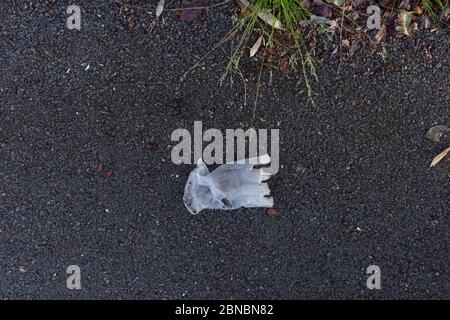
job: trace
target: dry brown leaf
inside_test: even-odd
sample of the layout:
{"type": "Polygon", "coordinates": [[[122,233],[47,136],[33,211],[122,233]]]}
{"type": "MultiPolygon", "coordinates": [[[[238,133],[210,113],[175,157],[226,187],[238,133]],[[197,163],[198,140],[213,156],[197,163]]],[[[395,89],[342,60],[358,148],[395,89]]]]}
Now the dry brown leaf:
{"type": "Polygon", "coordinates": [[[440,153],[435,157],[433,159],[430,165],[430,167],[432,167],[436,165],[438,163],[443,159],[447,156],[446,155],[450,152],[450,147],[448,147],[440,153]]]}
{"type": "Polygon", "coordinates": [[[289,59],[285,56],[283,57],[281,57],[278,61],[278,69],[285,74],[287,74],[291,71],[291,67],[289,59]]]}
{"type": "Polygon", "coordinates": [[[338,28],[339,26],[338,21],[336,20],[329,20],[328,22],[330,29],[334,30],[338,28]]]}
{"type": "Polygon", "coordinates": [[[165,4],[165,0],[160,0],[157,6],[156,11],[156,17],[158,18],[162,13],[164,9],[165,4]]]}
{"type": "Polygon", "coordinates": [[[271,217],[275,217],[277,214],[277,210],[274,208],[268,208],[266,211],[267,215],[271,217]]]}
{"type": "Polygon", "coordinates": [[[348,13],[348,18],[353,21],[355,21],[359,19],[360,15],[358,11],[350,11],[349,15],[348,13]]]}
{"type": "Polygon", "coordinates": [[[376,42],[378,43],[385,37],[386,33],[386,24],[383,24],[380,28],[376,35],[375,36],[376,42]]]}
{"type": "Polygon", "coordinates": [[[135,26],[135,22],[133,18],[131,17],[130,16],[127,20],[127,25],[129,30],[132,30],[135,26]]]}
{"type": "Polygon", "coordinates": [[[343,39],[341,42],[341,46],[344,47],[350,47],[350,41],[347,39],[343,39]]]}
{"type": "Polygon", "coordinates": [[[99,173],[103,171],[104,170],[104,166],[103,163],[99,163],[97,167],[97,172],[99,173]]]}
{"type": "Polygon", "coordinates": [[[263,39],[263,35],[261,35],[257,40],[253,46],[250,51],[250,57],[256,56],[255,55],[258,51],[261,46],[263,39]]]}
{"type": "Polygon", "coordinates": [[[416,6],[414,10],[417,15],[422,15],[423,11],[419,6],[416,6]]]}

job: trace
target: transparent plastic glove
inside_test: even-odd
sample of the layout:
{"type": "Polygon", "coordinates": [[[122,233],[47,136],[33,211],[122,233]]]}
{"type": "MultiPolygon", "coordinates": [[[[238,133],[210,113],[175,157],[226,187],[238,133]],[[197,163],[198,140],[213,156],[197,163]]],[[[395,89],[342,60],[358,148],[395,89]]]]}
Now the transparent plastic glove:
{"type": "Polygon", "coordinates": [[[273,198],[267,197],[270,193],[267,183],[262,183],[270,178],[271,173],[264,168],[254,169],[254,165],[262,165],[270,163],[270,158],[267,154],[259,157],[244,160],[233,163],[225,164],[220,166],[211,173],[203,161],[199,160],[197,166],[190,174],[186,185],[183,199],[186,207],[193,214],[197,214],[204,209],[216,209],[229,210],[236,209],[240,207],[273,207],[273,198]]]}

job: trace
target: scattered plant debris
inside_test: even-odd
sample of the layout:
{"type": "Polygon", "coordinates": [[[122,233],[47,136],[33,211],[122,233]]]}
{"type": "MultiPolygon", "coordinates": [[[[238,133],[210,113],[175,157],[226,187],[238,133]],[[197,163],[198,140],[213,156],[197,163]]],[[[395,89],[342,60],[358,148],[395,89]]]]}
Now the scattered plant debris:
{"type": "Polygon", "coordinates": [[[433,159],[430,165],[430,167],[432,167],[439,163],[441,160],[445,158],[450,151],[450,147],[448,147],[436,156],[433,159]]]}
{"type": "Polygon", "coordinates": [[[432,127],[427,131],[426,136],[429,140],[440,143],[440,140],[445,133],[450,133],[450,128],[444,125],[437,125],[432,127]]]}

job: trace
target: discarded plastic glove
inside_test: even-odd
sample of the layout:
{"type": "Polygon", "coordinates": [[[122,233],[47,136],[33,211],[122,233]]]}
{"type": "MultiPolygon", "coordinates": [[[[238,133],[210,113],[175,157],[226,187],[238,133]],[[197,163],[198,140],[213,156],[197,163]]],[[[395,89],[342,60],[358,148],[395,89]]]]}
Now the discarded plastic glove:
{"type": "Polygon", "coordinates": [[[197,214],[204,209],[216,209],[229,210],[236,209],[240,207],[273,207],[273,198],[267,197],[270,193],[267,183],[262,183],[270,178],[271,174],[266,168],[253,169],[254,165],[262,165],[270,163],[270,156],[267,154],[256,158],[252,158],[232,163],[221,165],[211,173],[203,161],[199,159],[197,166],[190,174],[186,185],[183,199],[185,205],[191,214],[197,214]]]}

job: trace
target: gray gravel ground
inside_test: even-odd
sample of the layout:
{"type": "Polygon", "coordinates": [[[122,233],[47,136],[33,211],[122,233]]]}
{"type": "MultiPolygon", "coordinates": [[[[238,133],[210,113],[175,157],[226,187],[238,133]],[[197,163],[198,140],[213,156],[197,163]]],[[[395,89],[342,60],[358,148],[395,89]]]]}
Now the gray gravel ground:
{"type": "Polygon", "coordinates": [[[182,204],[183,187],[193,166],[172,164],[170,157],[172,131],[178,127],[192,129],[194,120],[204,120],[204,128],[247,128],[251,120],[258,63],[244,60],[242,70],[249,80],[248,107],[243,107],[243,86],[217,85],[227,60],[222,48],[215,52],[182,83],[179,77],[230,30],[233,6],[217,7],[193,22],[180,21],[175,12],[166,12],[163,19],[149,32],[155,5],[133,0],[134,10],[125,12],[117,2],[97,1],[78,1],[83,10],[82,31],[66,30],[65,25],[67,1],[5,1],[0,3],[0,297],[5,299],[70,298],[154,299],[191,298],[224,299],[253,298],[275,299],[322,298],[450,298],[449,260],[449,164],[447,160],[429,170],[430,159],[447,146],[425,139],[427,129],[436,124],[449,124],[450,85],[449,32],[440,30],[388,44],[385,62],[380,55],[364,49],[342,63],[337,76],[339,59],[329,54],[317,58],[319,81],[314,83],[316,107],[311,106],[294,76],[275,74],[271,83],[265,75],[258,104],[256,127],[281,129],[280,171],[270,182],[279,216],[269,218],[264,209],[242,209],[230,212],[204,212],[192,217],[182,204]],[[69,291],[66,287],[66,268],[73,263],[82,268],[82,290],[69,291]],[[375,263],[382,271],[382,290],[371,291],[366,288],[366,268],[375,263]],[[135,27],[128,31],[126,17],[132,17],[135,27]],[[98,163],[104,163],[104,172],[97,172],[98,163]],[[156,144],[155,150],[149,150],[148,144],[156,144]],[[431,57],[425,53],[431,47],[431,57]]]}

